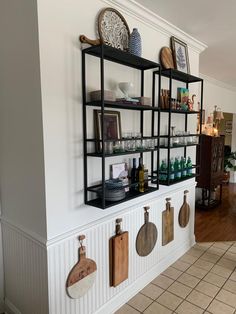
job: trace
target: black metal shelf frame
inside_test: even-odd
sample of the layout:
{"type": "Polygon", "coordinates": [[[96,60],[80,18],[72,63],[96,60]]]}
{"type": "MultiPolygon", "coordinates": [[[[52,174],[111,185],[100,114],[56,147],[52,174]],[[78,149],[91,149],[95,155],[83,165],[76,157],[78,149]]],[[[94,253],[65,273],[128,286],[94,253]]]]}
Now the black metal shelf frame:
{"type": "Polygon", "coordinates": [[[143,139],[143,127],[144,111],[148,110],[148,111],[152,110],[151,138],[154,138],[154,99],[152,96],[152,106],[145,106],[130,104],[124,104],[120,102],[108,102],[104,100],[104,60],[106,60],[121,64],[141,71],[141,77],[140,96],[144,96],[144,71],[154,69],[159,69],[159,80],[161,75],[160,64],[156,63],[109,46],[103,45],[98,45],[82,50],[82,81],[83,103],[83,138],[84,160],[84,203],[90,205],[104,209],[106,208],[154,191],[160,187],[157,179],[155,183],[156,187],[149,187],[147,191],[143,193],[128,193],[123,201],[115,202],[109,202],[105,200],[105,163],[106,157],[117,156],[129,154],[138,154],[142,157],[144,152],[150,152],[151,156],[151,166],[152,164],[151,174],[153,170],[154,151],[158,151],[159,139],[157,139],[158,143],[157,148],[151,150],[147,150],[131,152],[126,152],[109,155],[105,154],[104,146],[105,148],[104,119],[104,111],[107,107],[131,110],[136,110],[140,111],[140,132],[143,139]],[[94,56],[100,59],[100,78],[101,100],[96,102],[87,102],[86,95],[86,55],[88,54],[94,56]],[[90,106],[101,107],[101,144],[101,153],[88,153],[87,148],[87,143],[94,141],[87,138],[87,108],[90,106]],[[87,159],[89,157],[100,157],[102,161],[102,179],[101,177],[102,198],[97,198],[92,200],[88,200],[88,193],[90,189],[88,186],[87,170],[88,166],[87,159]]]}
{"type": "MultiPolygon", "coordinates": [[[[176,181],[172,182],[170,180],[170,153],[171,149],[179,148],[184,147],[184,157],[186,158],[187,147],[192,146],[197,146],[200,144],[189,144],[185,145],[171,146],[171,139],[175,136],[171,136],[171,122],[172,114],[184,114],[185,120],[185,132],[188,128],[188,114],[200,114],[200,135],[202,132],[202,117],[203,95],[203,79],[189,74],[184,73],[174,69],[161,69],[161,68],[157,71],[153,71],[153,105],[158,113],[158,123],[157,127],[158,131],[158,147],[161,149],[167,149],[167,163],[168,167],[167,172],[167,181],[158,183],[166,185],[171,185],[181,181],[181,180],[176,181]],[[201,83],[201,104],[200,111],[191,111],[175,110],[171,109],[172,87],[172,81],[175,80],[183,82],[186,84],[186,88],[188,88],[190,83],[201,83]],[[170,93],[169,102],[169,109],[162,109],[155,105],[155,96],[156,78],[157,74],[159,78],[158,90],[159,90],[158,104],[160,104],[160,98],[161,82],[160,77],[164,76],[169,79],[169,89],[170,93]],[[160,134],[160,128],[161,114],[166,112],[168,115],[168,134],[164,136],[160,134]],[[160,138],[168,138],[168,146],[160,146],[160,138]]],[[[157,169],[155,173],[157,173],[157,177],[159,178],[160,155],[158,151],[157,158],[157,169]]],[[[155,172],[152,166],[152,174],[155,172]]],[[[192,134],[187,136],[193,136],[192,134]]],[[[155,120],[152,124],[154,125],[155,120]]],[[[183,179],[187,180],[188,178],[183,179]]]]}

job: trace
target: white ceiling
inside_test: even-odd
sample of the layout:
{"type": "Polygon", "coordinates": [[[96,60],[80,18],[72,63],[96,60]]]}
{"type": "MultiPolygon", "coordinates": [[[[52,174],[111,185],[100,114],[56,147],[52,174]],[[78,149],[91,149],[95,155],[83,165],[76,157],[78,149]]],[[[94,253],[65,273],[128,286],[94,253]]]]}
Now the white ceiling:
{"type": "Polygon", "coordinates": [[[207,45],[209,47],[200,55],[200,72],[206,75],[236,87],[236,64],[235,60],[236,52],[236,0],[227,0],[223,1],[217,0],[199,0],[195,1],[191,0],[135,0],[160,16],[207,45]]]}

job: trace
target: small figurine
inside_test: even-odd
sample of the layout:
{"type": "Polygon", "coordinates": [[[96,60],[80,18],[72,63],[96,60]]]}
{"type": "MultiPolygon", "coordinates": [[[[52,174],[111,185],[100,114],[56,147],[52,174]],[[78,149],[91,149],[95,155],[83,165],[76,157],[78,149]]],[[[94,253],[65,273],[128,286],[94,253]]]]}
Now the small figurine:
{"type": "Polygon", "coordinates": [[[190,111],[193,111],[194,109],[193,110],[194,106],[194,99],[196,96],[194,93],[192,96],[192,101],[189,97],[187,104],[188,106],[188,110],[190,111]]]}

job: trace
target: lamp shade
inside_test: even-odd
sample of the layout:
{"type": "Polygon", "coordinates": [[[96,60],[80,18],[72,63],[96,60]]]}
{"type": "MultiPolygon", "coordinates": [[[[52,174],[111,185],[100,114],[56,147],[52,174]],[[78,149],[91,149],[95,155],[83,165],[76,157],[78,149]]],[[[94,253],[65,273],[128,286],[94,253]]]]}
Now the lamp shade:
{"type": "Polygon", "coordinates": [[[224,119],[224,116],[222,111],[218,110],[216,112],[216,118],[215,116],[216,120],[220,120],[224,119]]]}

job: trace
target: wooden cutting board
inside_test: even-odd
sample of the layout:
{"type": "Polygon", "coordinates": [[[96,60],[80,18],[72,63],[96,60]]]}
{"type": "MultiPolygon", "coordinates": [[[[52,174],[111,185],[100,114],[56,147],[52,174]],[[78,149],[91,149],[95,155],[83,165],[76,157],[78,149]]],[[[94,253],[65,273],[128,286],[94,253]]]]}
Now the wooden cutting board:
{"type": "Polygon", "coordinates": [[[186,190],[184,192],[184,199],[183,204],[180,209],[179,213],[179,217],[178,218],[180,227],[184,228],[188,225],[190,217],[190,207],[188,203],[187,202],[187,193],[190,191],[186,190]]]}
{"type": "Polygon", "coordinates": [[[95,262],[92,259],[86,258],[86,250],[85,246],[82,245],[82,241],[86,238],[82,234],[79,238],[79,239],[81,246],[79,249],[79,261],[72,269],[68,276],[66,284],[67,292],[70,297],[74,299],[76,299],[82,297],[92,286],[95,280],[96,276],[97,267],[95,262]]]}
{"type": "Polygon", "coordinates": [[[174,68],[174,64],[172,50],[168,47],[163,47],[160,52],[160,60],[163,67],[163,68],[168,69],[172,68],[172,69],[174,68]]]}
{"type": "Polygon", "coordinates": [[[139,256],[146,256],[150,254],[155,246],[157,239],[158,232],[155,224],[151,222],[149,222],[149,214],[148,210],[151,208],[147,206],[143,208],[145,212],[144,215],[144,223],[140,229],[137,236],[136,241],[136,250],[139,256]]]}
{"type": "Polygon", "coordinates": [[[123,232],[121,230],[120,224],[122,221],[122,219],[116,219],[116,235],[111,238],[109,242],[110,252],[110,285],[115,287],[128,278],[128,233],[127,231],[123,232]]]}
{"type": "Polygon", "coordinates": [[[166,210],[162,212],[162,245],[164,246],[166,245],[174,239],[174,208],[172,207],[170,202],[171,198],[167,198],[166,201],[167,201],[166,206],[166,210]]]}

